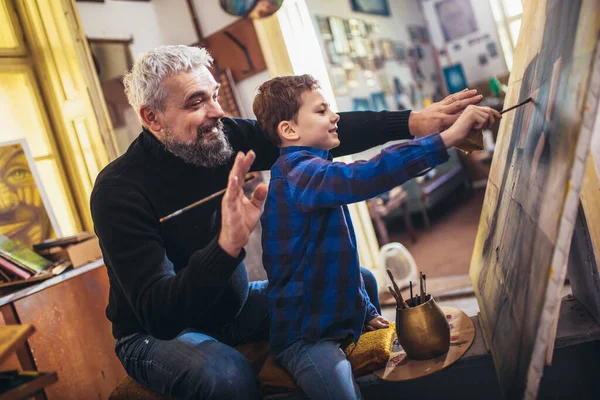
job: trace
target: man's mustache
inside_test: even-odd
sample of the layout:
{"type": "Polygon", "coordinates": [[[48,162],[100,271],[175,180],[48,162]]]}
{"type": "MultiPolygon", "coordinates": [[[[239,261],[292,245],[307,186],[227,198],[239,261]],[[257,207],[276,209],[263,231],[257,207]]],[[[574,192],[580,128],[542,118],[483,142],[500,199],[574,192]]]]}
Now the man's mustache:
{"type": "Polygon", "coordinates": [[[209,125],[203,126],[198,127],[197,131],[198,135],[203,135],[211,131],[216,127],[218,131],[222,131],[223,127],[223,124],[221,120],[218,120],[214,123],[209,125]]]}

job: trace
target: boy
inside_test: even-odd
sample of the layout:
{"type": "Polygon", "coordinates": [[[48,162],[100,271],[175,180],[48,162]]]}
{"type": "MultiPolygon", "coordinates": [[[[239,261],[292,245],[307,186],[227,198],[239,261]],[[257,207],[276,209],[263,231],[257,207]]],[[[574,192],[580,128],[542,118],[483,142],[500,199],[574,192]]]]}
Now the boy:
{"type": "Polygon", "coordinates": [[[280,156],[272,168],[269,190],[262,219],[263,237],[263,262],[269,278],[268,293],[271,318],[270,342],[276,361],[292,374],[297,383],[310,398],[353,399],[361,396],[353,377],[350,365],[341,347],[351,341],[357,341],[364,327],[369,330],[387,327],[389,322],[378,314],[366,293],[361,276],[354,232],[346,204],[366,200],[392,188],[447,160],[447,149],[465,139],[470,131],[480,129],[501,115],[486,107],[469,107],[452,127],[442,133],[388,147],[370,161],[348,164],[333,162],[329,151],[340,144],[336,130],[339,116],[330,109],[319,89],[317,81],[309,75],[277,77],[259,86],[253,109],[261,128],[280,149],[280,156]]]}

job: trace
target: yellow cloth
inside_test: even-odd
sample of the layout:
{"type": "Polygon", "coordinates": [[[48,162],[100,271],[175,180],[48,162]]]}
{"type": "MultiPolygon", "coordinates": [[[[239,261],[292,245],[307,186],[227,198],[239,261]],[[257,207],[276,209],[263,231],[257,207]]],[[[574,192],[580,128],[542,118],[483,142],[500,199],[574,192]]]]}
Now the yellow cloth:
{"type": "MultiPolygon", "coordinates": [[[[351,364],[354,376],[358,377],[366,374],[384,366],[389,359],[394,339],[396,335],[395,326],[393,322],[388,328],[364,333],[360,338],[357,344],[352,343],[344,350],[351,364]]],[[[272,353],[269,351],[258,375],[261,387],[261,391],[269,393],[299,390],[290,374],[278,364],[274,360],[272,353]]],[[[247,355],[244,348],[238,347],[242,354],[247,355]]]]}

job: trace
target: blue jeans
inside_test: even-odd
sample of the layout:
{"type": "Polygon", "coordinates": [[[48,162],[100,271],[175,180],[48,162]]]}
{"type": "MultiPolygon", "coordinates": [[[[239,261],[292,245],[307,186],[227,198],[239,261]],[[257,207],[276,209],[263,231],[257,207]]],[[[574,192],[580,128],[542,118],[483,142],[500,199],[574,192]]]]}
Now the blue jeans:
{"type": "MultiPolygon", "coordinates": [[[[184,331],[173,340],[159,340],[147,334],[138,333],[123,337],[116,342],[115,349],[117,355],[129,376],[156,393],[169,395],[183,399],[260,399],[259,387],[255,373],[246,359],[233,346],[254,341],[267,340],[269,328],[268,308],[266,291],[267,281],[250,282],[248,299],[238,316],[220,332],[210,333],[189,329],[184,331]]],[[[373,303],[377,298],[377,286],[374,276],[365,269],[361,269],[366,289],[373,303]]]]}
{"type": "Polygon", "coordinates": [[[310,343],[300,339],[294,343],[276,356],[275,361],[279,363],[291,374],[298,385],[310,399],[321,399],[342,400],[361,399],[360,391],[354,379],[351,366],[344,352],[340,347],[340,342],[332,340],[323,340],[316,343],[310,343]]]}

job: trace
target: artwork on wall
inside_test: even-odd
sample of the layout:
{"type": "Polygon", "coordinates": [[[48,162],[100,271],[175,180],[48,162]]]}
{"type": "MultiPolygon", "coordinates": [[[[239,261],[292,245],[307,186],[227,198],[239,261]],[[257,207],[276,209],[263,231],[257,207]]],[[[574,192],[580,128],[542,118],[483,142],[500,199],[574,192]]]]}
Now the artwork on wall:
{"type": "Polygon", "coordinates": [[[386,16],[390,16],[390,12],[388,2],[388,0],[350,0],[353,11],[366,13],[386,16]]]}
{"type": "Polygon", "coordinates": [[[330,76],[332,85],[336,96],[343,96],[348,95],[349,91],[346,72],[343,68],[339,67],[335,67],[329,69],[330,76]]]}
{"type": "Polygon", "coordinates": [[[478,28],[473,9],[471,4],[471,0],[444,0],[435,4],[438,20],[443,33],[444,39],[448,42],[461,38],[467,35],[478,31],[478,28]]]}
{"type": "Polygon", "coordinates": [[[479,64],[480,66],[484,66],[488,64],[488,58],[486,54],[479,54],[478,59],[479,64]]]}
{"type": "Polygon", "coordinates": [[[430,42],[429,37],[428,29],[424,26],[414,25],[409,25],[408,27],[409,35],[411,39],[414,43],[428,44],[430,42]]]}
{"type": "Polygon", "coordinates": [[[228,68],[227,68],[212,72],[215,77],[215,80],[220,83],[219,94],[220,97],[219,102],[224,112],[226,117],[235,118],[243,118],[245,116],[240,107],[240,100],[231,72],[228,68]]]}
{"type": "Polygon", "coordinates": [[[281,7],[283,3],[283,0],[258,0],[255,6],[249,14],[249,18],[256,19],[265,18],[270,16],[277,12],[281,7]]]}
{"type": "Polygon", "coordinates": [[[444,75],[447,88],[450,94],[456,93],[468,88],[468,86],[465,75],[464,70],[461,64],[455,64],[455,65],[443,68],[444,75]]]}
{"type": "Polygon", "coordinates": [[[234,81],[236,82],[249,77],[266,70],[266,65],[254,26],[252,20],[245,18],[241,18],[219,31],[214,33],[206,38],[206,46],[210,53],[213,57],[217,68],[230,68],[234,81]]]}
{"type": "Polygon", "coordinates": [[[251,10],[256,6],[257,0],[220,0],[220,3],[222,10],[231,15],[239,17],[249,14],[251,10]]]}
{"type": "Polygon", "coordinates": [[[393,90],[392,83],[388,74],[384,72],[382,72],[378,74],[379,85],[381,89],[384,93],[389,94],[393,93],[393,90]]]}
{"type": "Polygon", "coordinates": [[[386,39],[380,41],[381,53],[385,60],[392,60],[396,59],[395,49],[394,46],[394,42],[390,40],[386,39]]]}
{"type": "Polygon", "coordinates": [[[343,19],[336,17],[329,17],[329,23],[333,38],[335,49],[338,54],[348,54],[350,51],[350,47],[344,21],[343,19]]]}
{"type": "Polygon", "coordinates": [[[0,184],[2,188],[0,195],[3,205],[0,211],[0,234],[17,241],[29,248],[36,244],[60,234],[59,228],[51,211],[50,204],[34,164],[34,160],[24,139],[20,140],[0,143],[0,184]]]}
{"type": "Polygon", "coordinates": [[[489,42],[486,46],[486,47],[491,58],[495,58],[498,54],[497,48],[495,42],[489,42]]]}
{"type": "Polygon", "coordinates": [[[395,56],[395,60],[400,62],[404,62],[406,59],[406,49],[405,45],[401,42],[397,41],[394,42],[395,56]]]}
{"type": "Polygon", "coordinates": [[[384,92],[379,92],[377,93],[372,93],[371,96],[374,111],[380,111],[389,109],[387,103],[384,92]]]}
{"type": "Polygon", "coordinates": [[[480,309],[483,332],[490,347],[497,375],[505,398],[520,398],[535,399],[545,365],[551,362],[571,240],[580,201],[580,190],[585,172],[592,127],[597,126],[598,92],[597,88],[600,83],[600,58],[599,47],[600,19],[596,16],[597,0],[562,1],[548,0],[528,0],[523,3],[524,10],[519,42],[528,44],[516,48],[505,108],[533,96],[534,102],[503,115],[491,169],[470,268],[471,278],[480,309]]]}
{"type": "Polygon", "coordinates": [[[320,35],[321,35],[324,40],[328,40],[332,38],[332,34],[331,29],[328,18],[320,16],[316,16],[317,25],[319,30],[320,35]]]}
{"type": "Polygon", "coordinates": [[[334,41],[330,40],[328,40],[324,42],[324,44],[325,50],[327,54],[327,57],[331,65],[340,65],[341,63],[341,55],[336,52],[334,41]]]}
{"type": "Polygon", "coordinates": [[[371,107],[368,98],[353,98],[353,110],[356,111],[366,111],[371,110],[371,107]]]}

